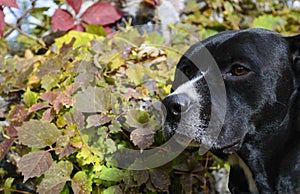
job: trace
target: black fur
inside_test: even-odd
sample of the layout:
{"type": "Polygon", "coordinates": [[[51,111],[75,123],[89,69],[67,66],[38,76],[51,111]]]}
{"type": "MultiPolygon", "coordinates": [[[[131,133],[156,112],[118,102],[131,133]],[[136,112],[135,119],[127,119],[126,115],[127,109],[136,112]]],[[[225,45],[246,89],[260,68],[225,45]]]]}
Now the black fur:
{"type": "MultiPolygon", "coordinates": [[[[229,187],[232,193],[255,193],[258,189],[258,193],[300,193],[300,111],[299,96],[300,36],[286,37],[271,31],[260,29],[251,29],[239,31],[229,31],[220,33],[192,46],[181,59],[178,65],[173,86],[173,91],[184,83],[202,74],[188,58],[200,54],[203,44],[215,59],[223,77],[226,89],[227,105],[225,121],[221,131],[211,150],[217,155],[225,159],[231,160],[232,153],[243,161],[249,169],[257,190],[250,188],[250,180],[246,176],[246,172],[239,163],[231,162],[231,167],[229,187]],[[237,65],[247,68],[247,74],[240,76],[232,75],[232,68],[237,65]],[[188,73],[188,79],[183,78],[182,72],[188,73]]],[[[176,94],[167,97],[163,102],[167,106],[168,114],[166,118],[165,135],[169,136],[178,130],[177,124],[184,115],[188,115],[194,104],[190,98],[190,103],[178,101],[176,94]],[[178,110],[172,110],[176,106],[178,110]],[[180,109],[186,110],[181,113],[180,109]],[[179,118],[178,113],[183,115],[179,118]]],[[[205,79],[199,79],[194,85],[197,93],[202,96],[200,100],[202,107],[199,119],[208,122],[210,111],[210,95],[205,79]]],[[[190,138],[202,143],[200,132],[196,138],[191,132],[190,138]]],[[[199,127],[199,131],[203,130],[203,126],[199,127]]],[[[204,71],[209,68],[204,65],[204,71]]],[[[200,64],[206,61],[199,61],[200,64]]],[[[191,119],[185,121],[191,122],[191,119]]]]}

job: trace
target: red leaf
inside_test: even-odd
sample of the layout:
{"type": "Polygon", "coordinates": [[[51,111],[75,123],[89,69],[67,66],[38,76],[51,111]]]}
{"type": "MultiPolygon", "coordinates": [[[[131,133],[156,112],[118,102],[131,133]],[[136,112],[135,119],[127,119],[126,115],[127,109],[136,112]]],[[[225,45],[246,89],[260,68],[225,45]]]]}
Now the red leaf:
{"type": "Polygon", "coordinates": [[[82,4],[82,0],[67,0],[67,2],[74,10],[76,14],[78,13],[80,9],[82,4]]]}
{"type": "Polygon", "coordinates": [[[114,23],[122,17],[122,14],[114,7],[109,3],[105,2],[98,2],[94,4],[85,11],[81,17],[83,21],[89,24],[107,25],[110,24],[114,23]]]}
{"type": "Polygon", "coordinates": [[[77,24],[79,25],[75,25],[72,29],[73,30],[83,32],[85,31],[85,27],[81,24],[77,24]]]}
{"type": "Polygon", "coordinates": [[[17,4],[16,0],[0,0],[0,5],[11,7],[13,7],[19,9],[18,5],[17,4]]]}
{"type": "Polygon", "coordinates": [[[0,10],[0,35],[2,38],[4,30],[5,28],[5,24],[6,26],[4,19],[4,14],[2,8],[0,10]]]}
{"type": "Polygon", "coordinates": [[[54,32],[58,31],[56,30],[66,31],[70,30],[74,25],[74,21],[75,22],[73,17],[68,11],[61,9],[57,9],[52,17],[52,27],[54,32]]]}
{"type": "Polygon", "coordinates": [[[3,159],[9,150],[12,144],[14,143],[15,139],[13,138],[9,139],[5,139],[2,143],[1,141],[0,148],[0,161],[3,159]]]}

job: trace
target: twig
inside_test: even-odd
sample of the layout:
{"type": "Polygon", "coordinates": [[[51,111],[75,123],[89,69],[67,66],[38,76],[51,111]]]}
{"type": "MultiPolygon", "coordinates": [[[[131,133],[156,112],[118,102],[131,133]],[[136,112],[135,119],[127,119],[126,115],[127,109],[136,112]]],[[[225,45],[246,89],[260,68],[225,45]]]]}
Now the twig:
{"type": "Polygon", "coordinates": [[[7,24],[8,26],[14,30],[16,30],[20,33],[29,38],[38,42],[42,47],[46,47],[46,46],[45,42],[41,39],[27,33],[22,30],[18,27],[14,25],[10,24],[7,24]]]}
{"type": "MultiPolygon", "coordinates": [[[[31,3],[31,5],[32,5],[30,9],[27,10],[17,19],[16,26],[19,26],[22,20],[35,8],[35,5],[37,0],[33,0],[31,3]]],[[[5,33],[3,37],[6,38],[15,30],[17,29],[11,29],[5,33]]],[[[17,18],[17,17],[11,8],[9,8],[12,14],[17,18]]]]}

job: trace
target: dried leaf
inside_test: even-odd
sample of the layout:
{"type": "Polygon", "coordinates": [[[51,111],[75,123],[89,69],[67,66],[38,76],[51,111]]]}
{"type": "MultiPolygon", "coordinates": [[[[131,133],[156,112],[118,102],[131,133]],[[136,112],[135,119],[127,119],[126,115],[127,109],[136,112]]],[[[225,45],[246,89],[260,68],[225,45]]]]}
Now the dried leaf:
{"type": "Polygon", "coordinates": [[[82,4],[82,0],[67,0],[67,2],[74,10],[76,14],[78,13],[80,9],[82,4]]]}
{"type": "Polygon", "coordinates": [[[114,23],[122,17],[122,14],[114,7],[109,3],[107,2],[98,2],[96,3],[95,3],[91,6],[82,14],[81,19],[87,23],[90,24],[97,24],[102,26],[114,23]]]}
{"type": "Polygon", "coordinates": [[[63,31],[67,31],[71,29],[74,25],[74,21],[75,22],[73,17],[68,11],[61,9],[57,9],[52,17],[52,27],[54,32],[55,32],[59,30],[63,31]]]}
{"type": "Polygon", "coordinates": [[[39,177],[49,169],[53,162],[53,161],[52,157],[50,153],[46,151],[37,151],[25,155],[22,157],[18,163],[18,167],[19,169],[22,173],[24,177],[23,183],[24,182],[25,182],[30,178],[35,177],[39,177]]]}
{"type": "Polygon", "coordinates": [[[11,7],[13,7],[19,9],[18,4],[17,6],[17,1],[15,0],[0,0],[0,5],[11,7]]]}
{"type": "Polygon", "coordinates": [[[57,129],[57,128],[54,124],[44,121],[34,120],[30,120],[30,121],[23,123],[23,125],[22,126],[17,128],[19,139],[21,142],[23,144],[33,148],[42,148],[48,146],[50,146],[55,143],[60,136],[61,135],[61,131],[57,129]]]}
{"type": "Polygon", "coordinates": [[[140,129],[136,129],[130,133],[130,138],[134,144],[134,145],[138,146],[141,150],[145,150],[144,149],[149,147],[154,141],[154,132],[151,130],[144,128],[138,128],[140,129]]]}
{"type": "Polygon", "coordinates": [[[67,161],[61,161],[58,163],[53,163],[49,170],[45,172],[45,176],[40,183],[37,188],[37,192],[40,193],[55,194],[59,194],[62,190],[67,181],[70,181],[70,176],[72,172],[73,168],[73,164],[67,161]]]}
{"type": "Polygon", "coordinates": [[[5,139],[5,140],[1,142],[0,147],[0,161],[4,158],[12,145],[14,143],[15,139],[13,138],[9,139],[5,139]]]}

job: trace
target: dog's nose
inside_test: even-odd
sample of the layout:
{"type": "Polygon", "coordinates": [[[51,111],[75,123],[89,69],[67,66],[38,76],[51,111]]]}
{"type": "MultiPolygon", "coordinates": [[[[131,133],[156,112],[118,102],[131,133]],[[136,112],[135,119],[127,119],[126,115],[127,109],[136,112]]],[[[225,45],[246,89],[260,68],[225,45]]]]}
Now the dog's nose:
{"type": "Polygon", "coordinates": [[[167,96],[162,102],[166,109],[168,114],[171,114],[173,116],[179,116],[183,113],[187,112],[190,106],[191,102],[190,98],[185,94],[174,94],[167,96]]]}

